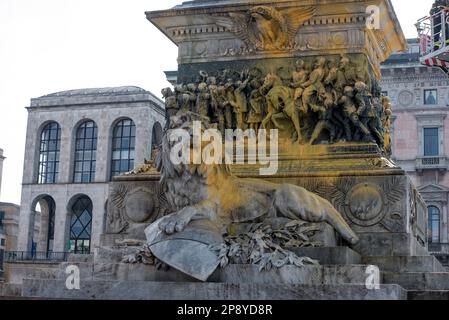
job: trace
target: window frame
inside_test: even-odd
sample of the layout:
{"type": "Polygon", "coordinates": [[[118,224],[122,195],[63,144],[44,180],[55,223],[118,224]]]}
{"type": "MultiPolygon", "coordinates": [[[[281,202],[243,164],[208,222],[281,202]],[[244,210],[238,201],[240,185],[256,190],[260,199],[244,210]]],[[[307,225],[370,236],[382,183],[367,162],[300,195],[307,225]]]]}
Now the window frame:
{"type": "Polygon", "coordinates": [[[438,127],[424,127],[423,130],[423,156],[426,157],[436,157],[440,156],[441,152],[440,143],[440,128],[438,127]],[[431,154],[427,152],[426,153],[427,149],[426,137],[430,137],[432,136],[426,136],[426,132],[430,131],[428,130],[435,130],[437,134],[433,136],[432,137],[436,137],[436,146],[437,150],[436,154],[431,154]]]}
{"type": "Polygon", "coordinates": [[[37,184],[54,184],[58,183],[59,173],[61,144],[62,132],[61,127],[58,122],[53,121],[46,124],[42,130],[39,139],[38,166],[37,184]],[[56,139],[51,137],[56,134],[56,139]],[[49,166],[52,170],[48,171],[49,166]],[[54,149],[52,148],[52,144],[54,144],[54,149]],[[53,132],[57,132],[54,135],[53,132]]]}
{"type": "Polygon", "coordinates": [[[424,89],[423,100],[424,98],[424,105],[427,106],[437,106],[438,104],[438,89],[424,89]],[[433,104],[427,103],[426,94],[429,92],[435,92],[435,103],[433,104]]]}
{"type": "Polygon", "coordinates": [[[4,211],[0,211],[0,231],[4,230],[4,221],[6,216],[6,212],[4,211]]]}
{"type": "Polygon", "coordinates": [[[95,181],[96,173],[96,156],[98,145],[98,127],[95,122],[91,120],[87,120],[80,124],[77,128],[75,135],[75,143],[73,163],[73,183],[80,184],[87,183],[91,183],[95,181]],[[86,148],[86,142],[91,140],[91,148],[86,148]],[[92,134],[89,136],[87,135],[88,129],[92,129],[92,134]],[[85,158],[90,151],[90,159],[85,158]],[[80,152],[82,156],[81,159],[77,159],[80,152]],[[85,170],[86,163],[89,167],[89,170],[85,170]],[[82,168],[78,170],[78,164],[82,168]],[[84,179],[85,175],[87,175],[88,179],[84,179]],[[81,131],[83,133],[81,138],[80,134],[81,131]],[[93,125],[89,128],[88,125],[93,125]],[[82,144],[82,147],[79,146],[82,144]]]}
{"type": "Polygon", "coordinates": [[[129,118],[124,118],[117,122],[114,126],[112,132],[111,164],[110,171],[110,180],[114,177],[130,171],[134,169],[136,154],[136,136],[137,128],[134,121],[129,118]],[[124,142],[128,138],[128,147],[124,142]],[[126,164],[126,168],[122,168],[122,164],[126,164]],[[125,130],[129,132],[129,134],[124,134],[125,130]],[[127,153],[128,157],[123,155],[127,153]],[[118,169],[115,168],[118,166],[118,169]]]}
{"type": "Polygon", "coordinates": [[[85,196],[78,196],[70,208],[71,212],[70,220],[69,237],[69,246],[68,251],[75,254],[90,254],[91,250],[92,240],[93,209],[93,202],[89,197],[85,196]],[[82,229],[78,234],[74,234],[74,227],[77,222],[81,225],[82,229]],[[87,223],[85,223],[80,219],[86,211],[89,215],[89,219],[87,223]],[[82,209],[78,212],[75,207],[79,204],[82,209]],[[88,238],[82,237],[80,236],[86,231],[88,238]]]}
{"type": "Polygon", "coordinates": [[[441,239],[441,222],[442,218],[441,213],[441,209],[434,205],[431,205],[427,207],[428,213],[428,239],[429,243],[431,243],[435,244],[440,243],[441,239]],[[433,224],[433,222],[437,222],[438,230],[438,234],[434,233],[433,224]],[[431,209],[435,209],[435,214],[431,213],[431,209]],[[438,219],[434,219],[435,216],[438,216],[438,219]],[[434,240],[437,239],[436,241],[434,240]]]}

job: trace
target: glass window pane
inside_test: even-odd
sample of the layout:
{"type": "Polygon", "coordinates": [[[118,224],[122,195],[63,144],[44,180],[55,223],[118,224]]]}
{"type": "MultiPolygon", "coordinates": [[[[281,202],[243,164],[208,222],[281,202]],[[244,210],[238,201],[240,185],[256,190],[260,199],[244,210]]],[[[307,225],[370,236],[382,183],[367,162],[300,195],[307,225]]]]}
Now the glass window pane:
{"type": "Polygon", "coordinates": [[[119,122],[114,129],[113,149],[112,156],[111,176],[119,175],[126,172],[130,171],[130,164],[129,160],[134,158],[135,138],[135,126],[131,119],[126,119],[119,122]]]}
{"type": "Polygon", "coordinates": [[[75,221],[71,224],[70,237],[70,248],[71,252],[82,254],[89,253],[90,251],[91,224],[92,222],[92,203],[90,199],[84,196],[79,198],[78,198],[72,207],[72,221],[75,221]]]}
{"type": "Polygon", "coordinates": [[[75,160],[83,162],[77,166],[75,164],[74,181],[79,182],[88,183],[92,182],[92,176],[91,171],[94,170],[94,163],[96,159],[96,154],[97,142],[96,138],[97,132],[97,128],[96,124],[92,121],[87,121],[79,127],[77,135],[75,160]]]}
{"type": "Polygon", "coordinates": [[[438,156],[439,154],[439,129],[437,128],[425,128],[424,131],[424,156],[438,156]]]}
{"type": "Polygon", "coordinates": [[[41,135],[40,148],[39,160],[38,169],[39,169],[38,176],[38,183],[42,184],[47,183],[55,183],[57,179],[57,174],[59,167],[59,152],[61,132],[60,128],[58,124],[54,122],[48,124],[43,130],[41,135]]]}

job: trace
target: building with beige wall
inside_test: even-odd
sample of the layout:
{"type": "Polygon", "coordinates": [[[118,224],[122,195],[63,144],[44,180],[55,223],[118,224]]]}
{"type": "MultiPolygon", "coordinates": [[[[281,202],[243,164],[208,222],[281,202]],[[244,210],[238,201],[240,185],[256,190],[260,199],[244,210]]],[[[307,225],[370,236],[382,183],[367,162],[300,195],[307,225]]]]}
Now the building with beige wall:
{"type": "Polygon", "coordinates": [[[420,47],[417,40],[408,40],[409,46],[408,52],[393,55],[382,67],[382,90],[391,97],[394,109],[394,113],[392,129],[393,149],[393,159],[412,177],[428,206],[429,218],[429,236],[431,251],[449,251],[448,205],[449,195],[449,174],[448,170],[449,148],[449,76],[437,68],[431,68],[421,65],[419,61],[420,53],[420,47]]]}
{"type": "MultiPolygon", "coordinates": [[[[6,203],[0,202],[0,276],[1,278],[2,268],[3,251],[12,251],[16,250],[17,246],[18,223],[19,211],[19,206],[10,203],[6,203]]],[[[0,191],[1,189],[2,178],[3,168],[3,161],[6,159],[3,155],[3,151],[4,150],[0,149],[0,191]]]]}

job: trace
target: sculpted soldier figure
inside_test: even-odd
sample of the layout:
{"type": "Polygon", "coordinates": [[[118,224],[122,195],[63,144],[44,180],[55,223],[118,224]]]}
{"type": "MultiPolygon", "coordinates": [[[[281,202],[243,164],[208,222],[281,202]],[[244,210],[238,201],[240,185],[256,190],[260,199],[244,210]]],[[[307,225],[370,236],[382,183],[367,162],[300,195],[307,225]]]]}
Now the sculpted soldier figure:
{"type": "Polygon", "coordinates": [[[228,79],[227,82],[224,87],[225,87],[226,97],[226,105],[228,109],[229,107],[231,117],[230,118],[230,126],[227,125],[229,125],[228,120],[229,122],[229,118],[225,116],[226,125],[226,129],[233,129],[233,110],[237,103],[236,101],[234,84],[232,79],[228,79]]]}
{"type": "Polygon", "coordinates": [[[384,141],[385,147],[384,145],[385,152],[390,155],[391,155],[392,151],[391,130],[391,125],[392,107],[391,100],[388,96],[383,96],[382,99],[382,105],[384,110],[383,114],[382,123],[384,130],[384,141]]]}
{"type": "Polygon", "coordinates": [[[265,98],[260,91],[261,84],[257,79],[251,80],[252,91],[250,95],[250,110],[247,121],[249,125],[250,129],[253,129],[257,135],[261,124],[263,119],[263,115],[265,108],[266,102],[265,98]]]}
{"type": "Polygon", "coordinates": [[[236,116],[237,125],[237,129],[246,130],[245,116],[248,111],[248,102],[246,94],[246,89],[249,82],[249,78],[243,81],[239,81],[236,83],[237,87],[234,92],[235,100],[230,104],[233,106],[234,112],[236,116]]]}
{"type": "Polygon", "coordinates": [[[337,75],[337,79],[335,84],[335,88],[341,92],[343,92],[344,88],[347,86],[354,86],[358,79],[356,72],[356,68],[350,64],[350,61],[348,57],[344,56],[342,56],[339,65],[337,75]]]}
{"type": "Polygon", "coordinates": [[[324,130],[328,131],[330,135],[329,143],[334,143],[336,136],[336,127],[333,121],[333,109],[336,104],[336,95],[334,95],[330,92],[328,92],[323,88],[319,93],[319,101],[324,107],[319,106],[317,112],[319,116],[319,121],[316,126],[313,133],[309,143],[310,145],[314,144],[324,130]]]}
{"type": "Polygon", "coordinates": [[[316,59],[315,68],[310,75],[309,80],[302,85],[305,89],[302,95],[303,109],[305,111],[309,110],[309,106],[313,111],[318,110],[318,105],[312,103],[312,97],[317,94],[323,89],[323,85],[322,81],[324,80],[325,74],[325,70],[324,68],[326,63],[326,59],[322,57],[316,59]]]}
{"type": "Polygon", "coordinates": [[[299,98],[301,98],[303,94],[304,90],[304,84],[307,82],[309,73],[305,68],[305,64],[304,60],[298,60],[296,63],[296,71],[293,73],[291,86],[294,90],[295,88],[294,98],[295,102],[300,101],[299,98]]]}
{"type": "Polygon", "coordinates": [[[355,98],[359,107],[358,112],[359,117],[361,117],[363,125],[371,131],[371,133],[375,138],[380,147],[383,148],[384,144],[383,139],[383,135],[379,132],[377,123],[378,117],[373,101],[371,94],[367,92],[367,87],[365,83],[359,81],[355,83],[355,88],[357,92],[355,98]]]}
{"type": "Polygon", "coordinates": [[[167,126],[169,122],[171,117],[177,114],[178,110],[178,106],[175,94],[174,93],[170,87],[162,89],[162,95],[165,100],[166,118],[166,124],[167,126]]]}
{"type": "Polygon", "coordinates": [[[209,108],[211,97],[211,96],[208,90],[208,86],[205,82],[201,82],[198,86],[198,91],[196,105],[196,112],[202,116],[203,117],[208,118],[209,116],[209,108]]]}
{"type": "Polygon", "coordinates": [[[184,85],[186,84],[182,84],[175,87],[175,89],[176,96],[178,103],[178,109],[185,111],[192,111],[194,106],[196,102],[196,96],[195,92],[196,88],[194,84],[184,85]]]}
{"type": "Polygon", "coordinates": [[[213,105],[214,110],[218,123],[218,127],[224,139],[225,136],[225,129],[232,129],[232,113],[231,106],[227,98],[227,88],[223,85],[221,85],[216,88],[216,105],[213,105]]]}
{"type": "Polygon", "coordinates": [[[303,143],[303,138],[301,133],[301,129],[299,115],[299,111],[295,104],[293,97],[293,92],[291,88],[283,86],[275,86],[269,92],[266,97],[269,113],[262,123],[262,127],[266,127],[267,123],[271,120],[276,127],[281,129],[284,127],[280,120],[287,119],[291,120],[294,126],[296,133],[298,143],[303,143]]]}
{"type": "MultiPolygon", "coordinates": [[[[373,141],[371,134],[367,127],[360,121],[354,99],[354,89],[350,86],[346,86],[344,89],[344,95],[340,98],[340,102],[343,106],[343,110],[345,117],[347,117],[357,130],[360,130],[364,135],[367,140],[373,141]]],[[[349,123],[344,124],[349,126],[349,123]]]]}

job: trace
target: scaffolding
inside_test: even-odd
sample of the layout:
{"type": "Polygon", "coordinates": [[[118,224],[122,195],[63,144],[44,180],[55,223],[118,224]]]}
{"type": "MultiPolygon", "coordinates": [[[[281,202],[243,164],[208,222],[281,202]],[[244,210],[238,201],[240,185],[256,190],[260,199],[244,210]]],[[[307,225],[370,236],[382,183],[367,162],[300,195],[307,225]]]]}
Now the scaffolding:
{"type": "Polygon", "coordinates": [[[440,11],[430,16],[427,16],[419,20],[416,25],[418,31],[420,42],[421,56],[420,60],[421,64],[432,67],[437,67],[441,69],[446,73],[449,74],[449,7],[442,7],[440,11]]]}

